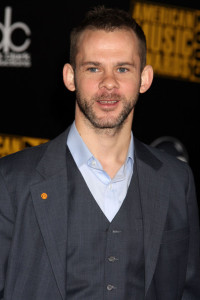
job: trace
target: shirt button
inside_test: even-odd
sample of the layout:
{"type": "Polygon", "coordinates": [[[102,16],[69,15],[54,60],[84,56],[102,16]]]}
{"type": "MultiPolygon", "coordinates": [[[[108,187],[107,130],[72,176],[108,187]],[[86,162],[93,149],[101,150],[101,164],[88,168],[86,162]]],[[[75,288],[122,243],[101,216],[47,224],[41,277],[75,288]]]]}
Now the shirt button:
{"type": "Polygon", "coordinates": [[[111,191],[112,188],[112,184],[109,184],[108,187],[111,191]]]}
{"type": "Polygon", "coordinates": [[[96,166],[96,161],[94,159],[92,162],[92,166],[96,166]]]}
{"type": "Polygon", "coordinates": [[[114,289],[116,289],[116,287],[110,284],[107,285],[107,290],[110,291],[114,289]]]}
{"type": "Polygon", "coordinates": [[[111,256],[108,258],[109,262],[114,262],[119,259],[115,258],[117,257],[111,256]]]}

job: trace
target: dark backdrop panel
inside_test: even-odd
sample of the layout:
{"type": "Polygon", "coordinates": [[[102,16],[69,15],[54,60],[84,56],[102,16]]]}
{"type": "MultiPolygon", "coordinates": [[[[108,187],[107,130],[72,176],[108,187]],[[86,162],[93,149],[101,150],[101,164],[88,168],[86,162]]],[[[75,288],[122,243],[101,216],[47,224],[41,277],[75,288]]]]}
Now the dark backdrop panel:
{"type": "MultiPolygon", "coordinates": [[[[21,22],[27,25],[32,33],[29,37],[21,30],[15,30],[12,36],[13,43],[19,46],[28,37],[31,41],[30,45],[26,50],[31,59],[31,67],[0,67],[0,90],[1,104],[0,133],[13,134],[46,138],[52,138],[64,130],[74,120],[74,94],[67,91],[62,80],[62,67],[68,60],[69,33],[72,27],[77,24],[87,9],[97,4],[103,4],[128,10],[130,6],[130,0],[116,1],[117,0],[104,1],[87,0],[79,3],[72,1],[67,1],[63,3],[53,4],[45,3],[39,4],[33,1],[8,1],[0,0],[0,23],[5,25],[5,7],[12,7],[11,25],[17,22],[21,22]]],[[[133,127],[134,133],[139,139],[149,144],[157,138],[163,136],[172,136],[178,138],[185,146],[189,155],[189,162],[194,172],[198,195],[200,197],[200,162],[199,155],[200,151],[199,132],[199,108],[200,84],[155,76],[151,89],[146,94],[141,95],[136,109],[133,127]]],[[[196,1],[180,1],[154,1],[159,3],[179,5],[191,8],[200,9],[200,4],[196,1]]],[[[4,36],[0,29],[0,44],[4,36]]]]}

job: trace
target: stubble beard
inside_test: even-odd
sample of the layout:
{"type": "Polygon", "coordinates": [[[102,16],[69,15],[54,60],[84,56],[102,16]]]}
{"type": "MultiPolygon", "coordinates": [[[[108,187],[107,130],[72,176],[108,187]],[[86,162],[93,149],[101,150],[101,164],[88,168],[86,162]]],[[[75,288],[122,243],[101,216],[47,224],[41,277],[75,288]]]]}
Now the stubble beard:
{"type": "Polygon", "coordinates": [[[92,127],[98,131],[104,131],[109,132],[114,130],[115,132],[121,129],[125,123],[130,113],[131,113],[135,106],[137,102],[139,95],[139,90],[135,97],[131,98],[133,99],[128,100],[124,97],[115,94],[103,95],[100,97],[97,96],[90,99],[89,101],[81,96],[81,94],[78,90],[76,93],[76,99],[78,106],[80,110],[83,114],[86,120],[90,123],[92,127]],[[106,97],[110,99],[116,100],[121,102],[123,107],[121,111],[118,116],[114,117],[110,116],[110,111],[113,109],[111,108],[104,109],[105,115],[104,117],[98,117],[95,112],[93,108],[94,104],[98,101],[102,100],[106,100],[106,97]]]}

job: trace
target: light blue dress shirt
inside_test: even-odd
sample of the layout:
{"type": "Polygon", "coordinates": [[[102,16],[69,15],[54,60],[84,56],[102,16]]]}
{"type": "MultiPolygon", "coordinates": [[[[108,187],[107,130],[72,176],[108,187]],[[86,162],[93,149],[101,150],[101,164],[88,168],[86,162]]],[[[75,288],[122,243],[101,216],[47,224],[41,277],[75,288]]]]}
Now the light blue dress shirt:
{"type": "Polygon", "coordinates": [[[127,156],[125,163],[119,170],[113,179],[104,171],[100,163],[93,155],[89,150],[76,129],[75,122],[73,122],[68,135],[67,142],[68,147],[73,157],[75,162],[83,177],[91,193],[99,206],[109,221],[111,222],[114,217],[120,208],[126,196],[133,172],[134,156],[134,150],[133,135],[131,132],[131,139],[129,148],[127,156]]]}

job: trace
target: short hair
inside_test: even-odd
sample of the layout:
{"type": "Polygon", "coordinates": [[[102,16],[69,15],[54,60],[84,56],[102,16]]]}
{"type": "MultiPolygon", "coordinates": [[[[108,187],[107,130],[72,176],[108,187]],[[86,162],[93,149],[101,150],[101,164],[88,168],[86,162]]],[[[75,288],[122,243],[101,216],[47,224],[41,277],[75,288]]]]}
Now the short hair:
{"type": "Polygon", "coordinates": [[[70,38],[70,63],[75,69],[75,62],[78,51],[78,43],[80,36],[84,31],[88,29],[93,30],[104,30],[108,32],[120,29],[131,29],[136,35],[139,41],[139,52],[141,63],[141,69],[143,69],[146,63],[146,38],[144,33],[142,29],[132,16],[126,11],[116,8],[105,8],[105,6],[97,6],[92,9],[86,13],[85,17],[81,23],[71,31],[70,38]]]}

